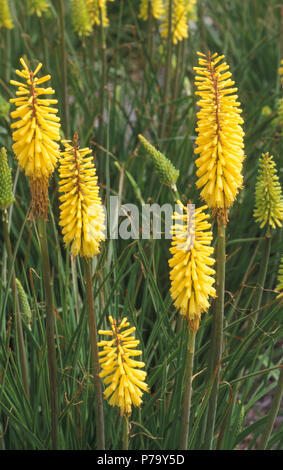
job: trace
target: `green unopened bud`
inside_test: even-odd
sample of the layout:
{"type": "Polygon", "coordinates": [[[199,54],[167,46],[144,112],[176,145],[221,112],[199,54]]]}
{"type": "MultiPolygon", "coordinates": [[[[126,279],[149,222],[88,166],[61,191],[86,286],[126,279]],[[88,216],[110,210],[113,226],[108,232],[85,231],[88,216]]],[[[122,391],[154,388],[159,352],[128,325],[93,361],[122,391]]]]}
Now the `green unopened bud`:
{"type": "Polygon", "coordinates": [[[279,268],[277,281],[276,290],[279,291],[279,296],[278,294],[277,298],[283,298],[283,255],[282,255],[280,264],[279,268]]]}
{"type": "Polygon", "coordinates": [[[260,229],[267,224],[270,228],[276,228],[276,225],[280,227],[282,226],[283,214],[283,201],[282,192],[278,177],[275,163],[272,156],[271,157],[268,152],[261,156],[259,163],[259,167],[257,181],[255,191],[255,206],[254,215],[256,222],[260,223],[260,229]]]}
{"type": "Polygon", "coordinates": [[[32,319],[32,314],[28,300],[27,296],[21,283],[18,278],[17,280],[16,278],[16,284],[18,292],[19,297],[20,311],[25,317],[25,318],[30,326],[32,319]]]}
{"type": "Polygon", "coordinates": [[[11,170],[8,165],[7,156],[4,146],[0,151],[0,209],[5,210],[14,200],[13,192],[12,191],[12,187],[11,170]]]}
{"type": "Polygon", "coordinates": [[[170,160],[153,146],[141,135],[138,135],[139,139],[143,147],[147,151],[153,162],[156,170],[159,176],[161,183],[162,183],[174,189],[176,188],[176,183],[179,176],[179,170],[176,169],[170,160]]]}

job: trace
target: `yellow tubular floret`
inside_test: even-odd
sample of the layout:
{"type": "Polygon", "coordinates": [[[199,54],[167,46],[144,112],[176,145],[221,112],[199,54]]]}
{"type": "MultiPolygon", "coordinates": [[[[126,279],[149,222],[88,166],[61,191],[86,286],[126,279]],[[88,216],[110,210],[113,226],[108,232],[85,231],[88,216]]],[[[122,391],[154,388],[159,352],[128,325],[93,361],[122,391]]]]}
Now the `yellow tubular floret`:
{"type": "Polygon", "coordinates": [[[164,9],[163,0],[141,0],[140,4],[139,17],[145,21],[147,21],[149,17],[149,9],[151,8],[152,13],[153,17],[157,19],[161,18],[165,11],[164,9]]]}
{"type": "Polygon", "coordinates": [[[112,336],[111,340],[103,340],[98,343],[98,347],[103,347],[103,349],[99,354],[102,371],[99,376],[104,379],[104,382],[107,387],[104,392],[105,399],[109,399],[110,406],[119,406],[121,415],[129,416],[132,411],[132,405],[136,407],[140,407],[142,400],[142,391],[149,391],[147,384],[145,383],[146,371],[138,370],[145,366],[144,362],[133,360],[129,356],[140,356],[143,352],[135,349],[139,342],[132,334],[135,330],[135,327],[129,328],[130,324],[125,317],[118,326],[116,322],[111,315],[109,318],[111,326],[111,330],[99,330],[98,333],[102,335],[112,336]],[[128,328],[122,332],[120,331],[125,328],[128,328]]]}
{"type": "Polygon", "coordinates": [[[196,130],[198,134],[196,141],[195,153],[199,156],[196,161],[198,179],[196,184],[198,188],[202,188],[201,195],[209,207],[216,212],[222,212],[226,218],[228,211],[232,205],[243,182],[242,169],[244,154],[243,131],[240,104],[237,100],[237,91],[232,80],[228,65],[223,60],[224,56],[220,56],[216,53],[212,55],[199,53],[199,66],[194,68],[196,72],[196,77],[195,81],[197,89],[196,94],[201,97],[197,104],[201,109],[197,114],[198,121],[196,130]]]}
{"type": "Polygon", "coordinates": [[[62,227],[63,238],[66,246],[71,245],[71,251],[75,257],[78,255],[85,257],[90,258],[99,253],[101,242],[105,239],[104,230],[104,212],[100,197],[95,167],[93,163],[93,159],[90,148],[81,149],[78,145],[78,137],[75,133],[73,144],[69,141],[62,141],[65,146],[65,151],[61,153],[60,159],[59,174],[60,178],[59,185],[59,192],[63,193],[60,197],[60,224],[62,227]]]}
{"type": "Polygon", "coordinates": [[[169,261],[170,270],[171,287],[170,292],[175,306],[188,321],[191,329],[197,330],[202,312],[206,312],[210,306],[209,301],[209,296],[215,297],[214,280],[213,275],[216,273],[212,267],[215,262],[212,256],[214,250],[211,244],[212,239],[211,224],[207,221],[208,215],[204,212],[207,208],[207,205],[197,209],[193,213],[178,200],[179,207],[183,213],[175,212],[174,215],[175,223],[172,228],[173,235],[172,240],[172,246],[170,250],[172,257],[169,261]]]}

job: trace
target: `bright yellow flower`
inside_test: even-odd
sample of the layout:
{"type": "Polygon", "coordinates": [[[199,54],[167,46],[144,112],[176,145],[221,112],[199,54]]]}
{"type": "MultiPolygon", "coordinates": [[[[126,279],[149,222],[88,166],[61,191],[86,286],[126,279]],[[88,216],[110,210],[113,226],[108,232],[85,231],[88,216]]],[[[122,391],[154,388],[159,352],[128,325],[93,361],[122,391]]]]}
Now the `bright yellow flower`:
{"type": "Polygon", "coordinates": [[[111,330],[99,330],[98,334],[112,336],[112,339],[100,341],[97,346],[104,348],[99,354],[102,371],[100,375],[107,387],[104,392],[105,399],[109,399],[110,406],[119,406],[121,415],[129,416],[132,411],[132,406],[140,407],[142,400],[142,390],[148,392],[149,390],[145,382],[146,372],[138,370],[145,366],[144,362],[134,360],[129,356],[138,356],[143,353],[139,350],[135,349],[140,342],[131,335],[135,330],[135,327],[127,328],[131,326],[125,317],[118,326],[115,320],[110,315],[111,330]],[[120,331],[125,328],[127,329],[122,332],[120,331]]]}
{"type": "Polygon", "coordinates": [[[91,23],[91,25],[100,25],[100,20],[101,22],[100,16],[101,14],[102,19],[102,23],[104,27],[108,27],[109,25],[109,21],[107,15],[107,0],[86,0],[89,18],[91,23]]]}
{"type": "Polygon", "coordinates": [[[43,13],[46,13],[50,7],[51,6],[49,0],[27,0],[28,8],[28,14],[33,15],[31,14],[35,14],[39,17],[41,17],[43,13]]]}
{"type": "Polygon", "coordinates": [[[283,199],[281,185],[280,185],[275,163],[272,156],[271,157],[268,152],[261,155],[259,162],[259,168],[256,186],[255,189],[255,206],[254,215],[256,222],[260,223],[260,228],[264,227],[267,223],[270,228],[282,227],[283,217],[283,199]]]}
{"type": "Polygon", "coordinates": [[[79,36],[87,36],[91,33],[92,29],[92,25],[90,21],[87,5],[86,0],[71,0],[71,17],[74,30],[78,33],[79,36]]]}
{"type": "Polygon", "coordinates": [[[164,9],[163,0],[141,0],[140,5],[139,18],[144,19],[142,20],[147,21],[149,16],[149,6],[151,6],[152,12],[153,17],[157,19],[161,18],[165,11],[164,9]]]}
{"type": "Polygon", "coordinates": [[[8,3],[7,0],[0,0],[0,28],[5,27],[3,28],[11,29],[14,27],[8,3]]]}
{"type": "MultiPolygon", "coordinates": [[[[175,45],[178,41],[182,41],[183,39],[188,37],[188,28],[187,11],[186,7],[185,0],[172,0],[172,14],[171,27],[172,41],[175,45]]],[[[169,39],[169,28],[170,6],[170,0],[165,0],[165,14],[163,18],[161,23],[160,30],[161,37],[169,39]]]]}
{"type": "Polygon", "coordinates": [[[19,88],[16,92],[17,97],[10,100],[11,103],[14,103],[17,109],[11,113],[11,117],[18,120],[11,124],[11,128],[14,129],[13,134],[14,143],[12,147],[20,166],[25,172],[30,181],[32,196],[32,206],[34,210],[42,215],[46,215],[48,179],[54,171],[59,155],[59,144],[56,142],[60,140],[59,130],[60,126],[60,118],[56,115],[58,111],[56,108],[49,106],[57,103],[57,99],[42,98],[42,95],[52,95],[55,91],[50,87],[44,89],[41,85],[50,79],[50,74],[40,78],[36,77],[43,64],[39,63],[33,72],[28,67],[21,57],[22,70],[15,70],[18,75],[27,82],[25,83],[13,80],[9,82],[19,88]]]}
{"type": "Polygon", "coordinates": [[[104,213],[103,208],[99,194],[96,172],[90,148],[79,149],[78,140],[78,135],[75,133],[73,144],[68,141],[61,142],[65,145],[65,151],[61,153],[60,159],[59,174],[60,178],[59,185],[59,192],[64,193],[60,198],[60,220],[59,224],[63,227],[62,231],[65,244],[67,246],[71,244],[71,251],[75,257],[78,255],[89,258],[99,254],[101,241],[105,240],[104,229],[104,213]]]}
{"type": "Polygon", "coordinates": [[[276,290],[280,292],[277,296],[277,298],[282,298],[283,296],[283,257],[282,255],[279,269],[277,281],[276,290]]]}
{"type": "Polygon", "coordinates": [[[226,219],[229,209],[233,203],[239,190],[242,186],[243,179],[242,174],[242,168],[244,157],[244,146],[243,139],[244,133],[242,129],[243,120],[240,115],[241,111],[239,103],[235,94],[238,88],[233,88],[234,82],[230,77],[229,66],[224,62],[220,63],[224,56],[220,56],[216,53],[211,56],[199,53],[199,67],[194,68],[196,72],[196,94],[201,98],[197,103],[201,110],[196,114],[198,118],[197,129],[198,135],[194,152],[201,155],[196,159],[197,173],[198,179],[196,184],[198,188],[202,188],[201,195],[209,207],[215,211],[222,213],[226,219]]]}
{"type": "Polygon", "coordinates": [[[170,270],[171,287],[170,292],[176,308],[180,310],[181,315],[186,316],[190,328],[197,331],[202,312],[206,312],[209,307],[209,296],[214,297],[216,293],[213,285],[215,281],[213,277],[215,270],[211,268],[215,261],[212,256],[214,250],[211,244],[212,239],[211,224],[207,221],[208,215],[204,212],[207,206],[203,206],[197,209],[192,213],[191,207],[184,207],[182,203],[177,201],[180,211],[174,213],[175,224],[172,227],[173,236],[170,251],[173,256],[169,261],[170,270]]]}

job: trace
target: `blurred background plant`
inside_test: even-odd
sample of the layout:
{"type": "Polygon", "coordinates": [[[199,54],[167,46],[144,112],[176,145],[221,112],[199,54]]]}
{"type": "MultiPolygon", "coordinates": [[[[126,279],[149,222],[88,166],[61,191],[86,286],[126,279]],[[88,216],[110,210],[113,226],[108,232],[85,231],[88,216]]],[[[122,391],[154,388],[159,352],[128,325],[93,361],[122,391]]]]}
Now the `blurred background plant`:
{"type": "MultiPolygon", "coordinates": [[[[229,214],[229,227],[226,234],[226,273],[223,353],[213,449],[256,449],[266,426],[267,418],[279,378],[279,366],[282,361],[282,299],[276,297],[277,276],[283,247],[281,226],[273,231],[264,284],[255,326],[248,334],[246,326],[254,311],[253,297],[257,287],[265,240],[259,225],[254,222],[255,190],[260,154],[268,152],[273,156],[282,185],[282,83],[278,72],[283,54],[283,9],[277,0],[232,0],[164,1],[162,16],[154,7],[154,2],[123,0],[109,1],[1,0],[0,5],[0,148],[6,147],[12,174],[14,202],[7,210],[7,225],[13,250],[9,264],[1,224],[0,241],[0,448],[5,449],[46,449],[51,447],[48,365],[44,329],[44,283],[41,275],[38,236],[28,218],[29,208],[28,183],[13,157],[9,99],[15,95],[8,81],[14,78],[20,57],[27,58],[33,70],[42,61],[45,73],[51,74],[62,122],[61,137],[71,140],[75,131],[79,133],[82,147],[87,146],[93,150],[102,199],[109,211],[110,196],[118,195],[120,203],[174,203],[174,195],[168,186],[160,184],[159,177],[138,136],[142,135],[169,159],[179,172],[178,188],[182,202],[192,201],[198,206],[202,203],[196,183],[194,148],[196,136],[196,103],[193,68],[197,63],[197,51],[224,54],[230,66],[243,112],[245,152],[243,188],[229,214]],[[14,312],[13,275],[20,282],[23,340],[28,365],[29,397],[22,382],[21,365],[14,312]],[[177,42],[174,27],[177,4],[185,19],[177,42]],[[150,9],[142,15],[142,5],[150,9]]],[[[129,449],[176,449],[179,443],[182,394],[187,337],[186,328],[179,323],[171,298],[168,263],[170,240],[112,240],[108,237],[99,256],[92,261],[94,303],[98,328],[106,328],[109,314],[117,321],[126,316],[136,328],[136,338],[140,341],[150,394],[145,394],[141,409],[134,409],[130,420],[129,449]]],[[[50,206],[48,236],[53,291],[58,365],[59,421],[59,441],[61,449],[95,449],[96,443],[94,390],[86,310],[86,290],[81,259],[74,259],[64,247],[59,224],[58,172],[56,169],[49,188],[50,206]]],[[[203,448],[206,426],[206,410],[211,388],[207,381],[208,353],[210,345],[211,309],[201,322],[195,344],[193,390],[191,403],[189,449],[203,448]]],[[[123,430],[119,412],[104,402],[104,415],[106,426],[105,445],[109,450],[121,448],[123,430]]],[[[278,449],[283,446],[282,415],[281,410],[264,447],[278,449]]]]}

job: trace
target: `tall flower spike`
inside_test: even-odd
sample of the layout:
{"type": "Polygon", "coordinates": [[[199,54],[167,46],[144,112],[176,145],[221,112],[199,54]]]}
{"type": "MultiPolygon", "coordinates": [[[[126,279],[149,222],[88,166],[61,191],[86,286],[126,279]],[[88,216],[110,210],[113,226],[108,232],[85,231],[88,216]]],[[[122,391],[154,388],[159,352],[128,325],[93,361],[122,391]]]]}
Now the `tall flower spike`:
{"type": "Polygon", "coordinates": [[[49,10],[50,6],[51,6],[49,0],[27,0],[28,12],[29,15],[36,14],[36,16],[40,17],[49,10]]]}
{"type": "Polygon", "coordinates": [[[283,296],[283,255],[282,255],[279,268],[277,281],[276,290],[280,292],[277,296],[276,298],[282,298],[283,296]]]}
{"type": "Polygon", "coordinates": [[[11,170],[8,165],[6,149],[3,147],[0,151],[0,209],[3,210],[7,209],[14,200],[13,192],[12,191],[12,187],[11,170]]]}
{"type": "Polygon", "coordinates": [[[132,411],[132,406],[140,407],[142,400],[142,391],[149,391],[147,384],[145,382],[146,372],[139,370],[145,366],[144,362],[134,360],[129,356],[138,356],[143,353],[139,350],[135,349],[140,342],[131,335],[135,330],[135,327],[131,327],[125,316],[118,326],[116,322],[110,315],[109,320],[111,324],[111,330],[99,330],[98,333],[102,335],[108,335],[113,338],[109,340],[103,340],[98,343],[98,347],[103,347],[103,349],[99,354],[102,371],[100,375],[107,387],[104,392],[105,399],[109,399],[109,405],[120,407],[120,414],[123,416],[129,416],[132,411]],[[128,328],[122,332],[120,331],[125,328],[128,328]]]}
{"type": "Polygon", "coordinates": [[[90,21],[86,0],[71,0],[71,17],[74,30],[78,33],[79,36],[87,36],[91,33],[92,29],[92,25],[90,21]]]}
{"type": "Polygon", "coordinates": [[[181,315],[186,316],[189,323],[189,327],[195,331],[198,329],[202,312],[206,312],[209,307],[209,296],[215,297],[214,280],[212,276],[216,273],[211,267],[215,262],[212,256],[214,250],[211,246],[212,237],[211,224],[207,221],[208,215],[204,212],[208,206],[202,206],[194,211],[191,206],[186,207],[178,200],[179,212],[175,212],[173,218],[176,222],[172,227],[172,246],[170,250],[172,257],[169,261],[170,270],[171,287],[170,292],[176,308],[180,310],[181,315]]]}
{"type": "Polygon", "coordinates": [[[196,94],[201,98],[197,103],[201,110],[197,113],[198,120],[196,130],[198,134],[196,141],[195,153],[201,155],[196,159],[197,173],[198,179],[196,184],[198,188],[202,188],[201,195],[213,212],[223,216],[224,220],[227,220],[229,209],[232,205],[243,182],[242,171],[244,156],[244,146],[243,139],[244,133],[242,129],[243,120],[240,115],[241,111],[236,92],[238,88],[233,88],[234,82],[230,77],[229,66],[224,62],[220,63],[224,57],[217,54],[207,55],[198,52],[199,58],[199,67],[194,67],[197,75],[195,81],[197,89],[196,94]]]}
{"type": "MultiPolygon", "coordinates": [[[[171,27],[172,41],[175,45],[178,41],[182,41],[183,39],[188,37],[188,22],[187,15],[186,0],[172,0],[172,14],[171,27]]],[[[170,7],[170,0],[165,0],[165,10],[160,27],[160,31],[161,37],[169,39],[169,23],[170,7]]]]}
{"type": "Polygon", "coordinates": [[[59,130],[60,126],[60,118],[56,115],[58,111],[56,108],[49,106],[57,103],[57,99],[42,98],[42,95],[52,95],[55,91],[50,87],[44,89],[41,85],[50,79],[50,74],[40,78],[36,77],[43,64],[39,63],[33,72],[28,67],[21,57],[22,70],[15,70],[18,75],[27,82],[23,83],[11,79],[10,83],[18,87],[16,93],[17,97],[10,100],[11,103],[14,103],[17,109],[11,113],[11,117],[17,119],[11,126],[13,130],[13,137],[14,143],[12,147],[20,166],[25,172],[30,181],[32,200],[32,212],[36,212],[39,216],[47,217],[48,197],[47,198],[48,180],[55,168],[59,154],[59,144],[56,142],[60,140],[59,130]]]}
{"type": "Polygon", "coordinates": [[[147,21],[149,17],[149,9],[151,6],[152,12],[152,14],[154,18],[159,19],[161,18],[165,11],[164,9],[163,0],[141,0],[140,5],[139,16],[142,20],[147,21]]]}
{"type": "Polygon", "coordinates": [[[74,134],[73,144],[68,141],[61,142],[65,145],[65,150],[61,155],[60,159],[59,174],[60,178],[59,185],[59,192],[64,193],[60,198],[60,224],[62,227],[63,238],[66,246],[71,245],[71,251],[75,257],[78,255],[85,257],[90,258],[99,253],[101,241],[105,240],[104,229],[104,212],[99,193],[99,188],[97,184],[97,177],[90,148],[80,148],[78,144],[78,135],[74,134]]]}
{"type": "Polygon", "coordinates": [[[282,226],[283,216],[283,199],[281,185],[280,185],[275,163],[272,156],[271,157],[268,152],[261,155],[259,162],[259,167],[257,181],[255,189],[255,207],[254,214],[255,220],[259,223],[261,228],[268,224],[269,227],[274,228],[282,226]]]}
{"type": "Polygon", "coordinates": [[[8,1],[6,0],[0,0],[0,28],[4,27],[4,28],[8,29],[12,29],[14,27],[10,11],[8,1]]]}

